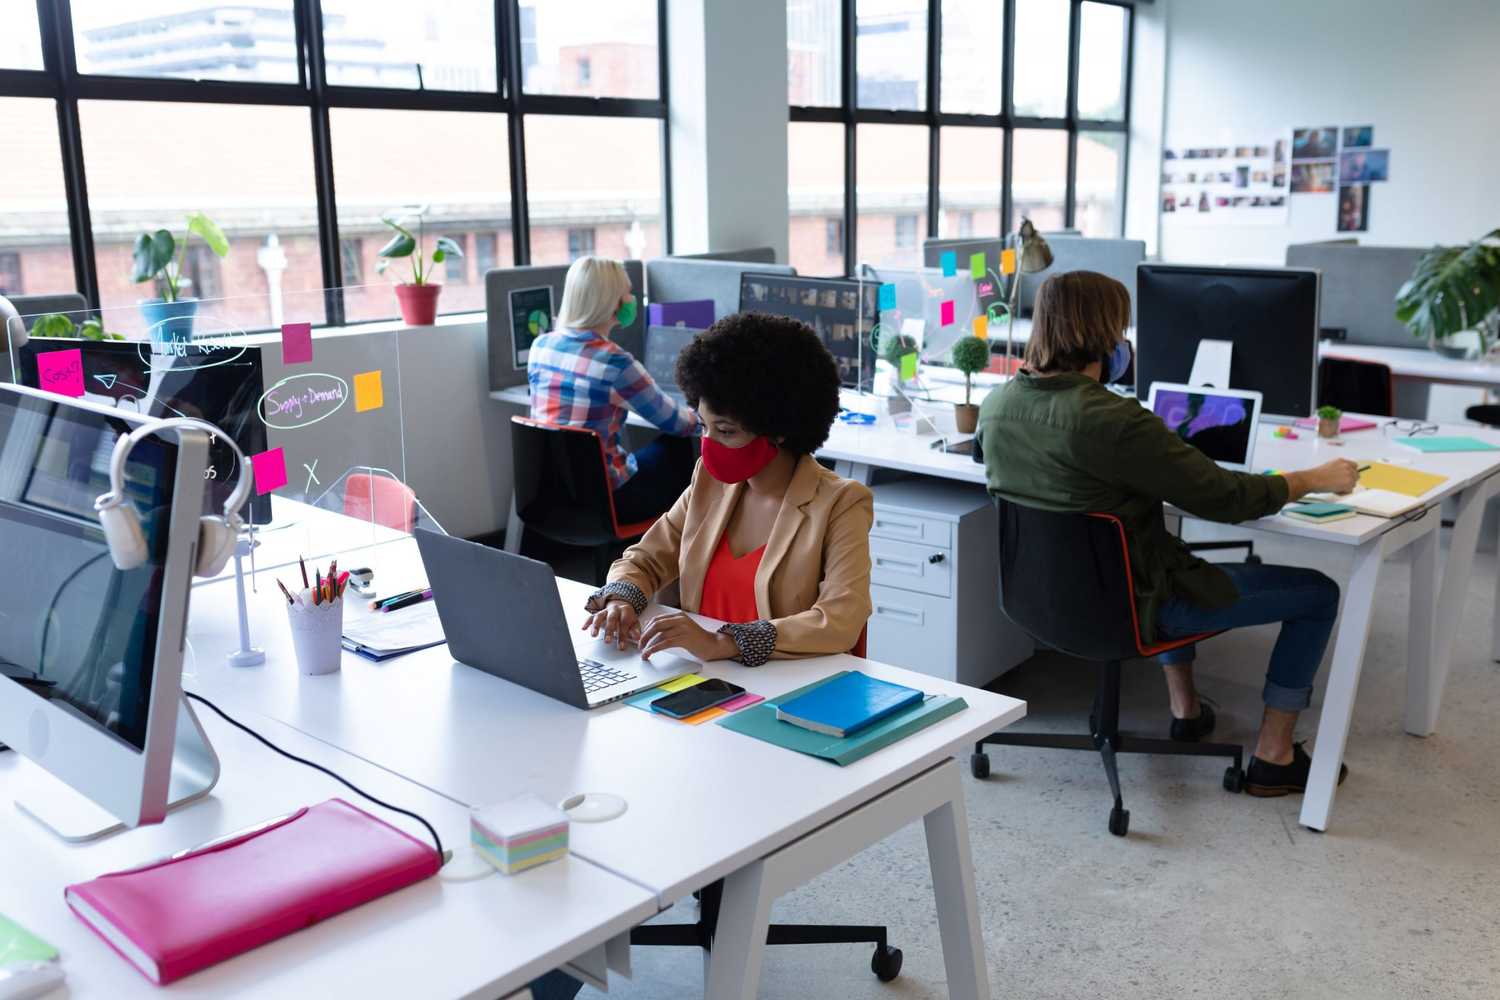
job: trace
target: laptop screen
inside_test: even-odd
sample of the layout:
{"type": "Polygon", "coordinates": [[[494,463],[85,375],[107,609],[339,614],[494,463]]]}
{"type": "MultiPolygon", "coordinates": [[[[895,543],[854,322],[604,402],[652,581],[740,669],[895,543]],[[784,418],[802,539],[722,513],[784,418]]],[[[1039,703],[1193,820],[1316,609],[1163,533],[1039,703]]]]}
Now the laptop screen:
{"type": "Polygon", "coordinates": [[[1153,396],[1153,410],[1173,432],[1217,462],[1240,466],[1246,465],[1250,460],[1249,452],[1254,430],[1254,417],[1251,400],[1237,395],[1217,394],[1210,390],[1194,390],[1158,389],[1153,396]]]}

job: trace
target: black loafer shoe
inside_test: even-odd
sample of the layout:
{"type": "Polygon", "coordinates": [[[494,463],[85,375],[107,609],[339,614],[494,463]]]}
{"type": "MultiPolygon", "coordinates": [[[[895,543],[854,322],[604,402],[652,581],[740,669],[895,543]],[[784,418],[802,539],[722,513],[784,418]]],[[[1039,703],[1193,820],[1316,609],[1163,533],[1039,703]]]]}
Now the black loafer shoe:
{"type": "MultiPolygon", "coordinates": [[[[1289,764],[1280,765],[1266,762],[1252,755],[1246,774],[1246,793],[1258,797],[1277,797],[1293,794],[1300,794],[1305,792],[1312,760],[1303,748],[1303,743],[1299,742],[1294,745],[1293,759],[1289,764]]],[[[1348,773],[1347,766],[1341,764],[1338,783],[1342,784],[1348,773]]]]}
{"type": "Polygon", "coordinates": [[[1181,719],[1173,718],[1170,725],[1170,737],[1173,741],[1184,742],[1198,742],[1213,732],[1216,724],[1216,715],[1211,705],[1205,700],[1200,699],[1200,711],[1196,717],[1189,719],[1181,719]]]}

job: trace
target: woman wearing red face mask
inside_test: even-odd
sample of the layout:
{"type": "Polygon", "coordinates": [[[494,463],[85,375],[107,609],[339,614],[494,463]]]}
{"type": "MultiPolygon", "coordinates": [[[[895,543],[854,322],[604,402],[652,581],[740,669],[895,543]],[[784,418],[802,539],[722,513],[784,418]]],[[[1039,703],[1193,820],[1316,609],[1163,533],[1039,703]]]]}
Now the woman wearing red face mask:
{"type": "Polygon", "coordinates": [[[725,317],[683,350],[677,362],[676,380],[703,424],[702,456],[690,485],[667,514],[610,569],[607,584],[589,598],[587,629],[621,645],[638,638],[643,656],[678,647],[706,660],[732,658],[755,667],[770,658],[846,652],[854,646],[871,612],[868,534],[874,513],[868,488],[833,474],[811,456],[825,440],[839,409],[839,377],[834,359],[809,327],[795,320],[752,313],[725,317]],[[717,633],[708,631],[681,612],[668,612],[644,622],[638,620],[650,597],[675,580],[680,581],[680,607],[727,622],[717,633]]]}

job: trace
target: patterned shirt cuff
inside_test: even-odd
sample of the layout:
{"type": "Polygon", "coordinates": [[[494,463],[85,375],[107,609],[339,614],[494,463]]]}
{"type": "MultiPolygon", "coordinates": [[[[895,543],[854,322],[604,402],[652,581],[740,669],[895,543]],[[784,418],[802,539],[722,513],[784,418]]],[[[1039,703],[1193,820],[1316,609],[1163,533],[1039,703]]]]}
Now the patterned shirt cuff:
{"type": "Polygon", "coordinates": [[[759,620],[746,623],[727,623],[718,629],[718,633],[731,635],[739,651],[738,660],[745,666],[756,667],[766,663],[774,652],[777,634],[776,626],[768,620],[759,620]]]}
{"type": "Polygon", "coordinates": [[[648,602],[648,597],[639,587],[627,581],[614,581],[608,583],[590,595],[585,604],[585,609],[590,612],[602,611],[610,598],[617,597],[629,603],[638,615],[644,610],[648,602]]]}

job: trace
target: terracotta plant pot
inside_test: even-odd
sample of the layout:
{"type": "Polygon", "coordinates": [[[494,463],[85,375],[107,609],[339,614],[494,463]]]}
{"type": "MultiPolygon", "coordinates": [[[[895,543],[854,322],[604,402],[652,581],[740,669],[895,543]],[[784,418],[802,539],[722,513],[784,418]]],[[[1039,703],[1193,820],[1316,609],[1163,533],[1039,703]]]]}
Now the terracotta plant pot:
{"type": "Polygon", "coordinates": [[[1341,418],[1337,417],[1334,418],[1318,418],[1318,436],[1321,438],[1332,439],[1338,437],[1340,432],[1341,418]]]}
{"type": "Polygon", "coordinates": [[[955,404],[954,413],[956,427],[959,433],[972,433],[976,430],[979,413],[979,406],[974,404],[955,404]]]}
{"type": "Polygon", "coordinates": [[[442,288],[440,284],[425,283],[420,285],[407,283],[395,285],[395,291],[400,308],[403,321],[410,326],[429,326],[435,323],[438,299],[442,288]]]}

